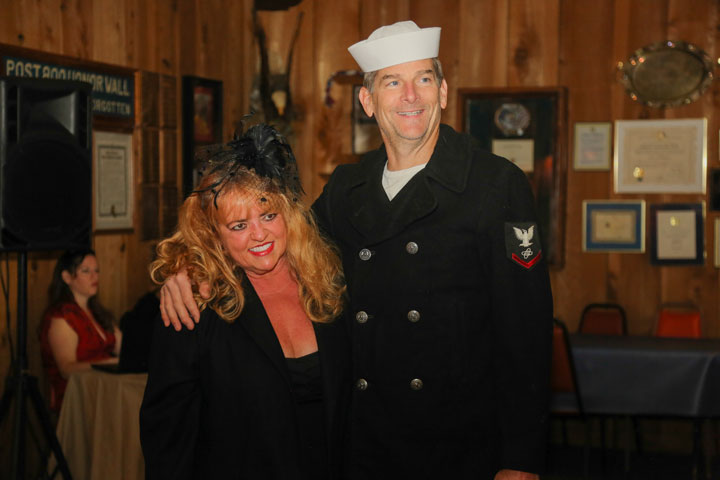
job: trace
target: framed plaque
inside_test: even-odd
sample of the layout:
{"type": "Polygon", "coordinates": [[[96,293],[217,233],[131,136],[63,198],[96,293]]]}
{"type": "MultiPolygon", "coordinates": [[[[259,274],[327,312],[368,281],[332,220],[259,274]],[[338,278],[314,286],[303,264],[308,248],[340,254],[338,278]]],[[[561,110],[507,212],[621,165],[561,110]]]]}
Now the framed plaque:
{"type": "Polygon", "coordinates": [[[191,76],[182,76],[182,113],[183,135],[183,193],[186,197],[192,190],[197,179],[197,174],[195,166],[195,149],[199,147],[222,142],[223,98],[222,81],[213,80],[191,76]]]}
{"type": "Polygon", "coordinates": [[[645,251],[645,200],[640,200],[583,200],[582,239],[582,251],[587,252],[610,252],[641,253],[645,251]]]}
{"type": "Polygon", "coordinates": [[[676,204],[651,204],[650,210],[651,260],[654,265],[702,265],[704,261],[704,203],[678,203],[676,204]]]}
{"type": "Polygon", "coordinates": [[[95,131],[93,135],[93,151],[95,179],[94,192],[94,226],[96,231],[103,230],[133,229],[133,217],[134,195],[132,134],[95,131]]]}
{"type": "Polygon", "coordinates": [[[494,154],[506,158],[515,164],[528,174],[534,172],[534,141],[530,139],[493,139],[491,149],[494,154]]]}
{"type": "Polygon", "coordinates": [[[535,195],[538,213],[541,239],[545,246],[547,262],[556,267],[562,266],[564,254],[564,208],[567,147],[566,130],[566,90],[561,87],[540,88],[458,89],[459,121],[462,130],[474,137],[482,147],[513,162],[526,173],[535,195]]]}
{"type": "Polygon", "coordinates": [[[705,183],[707,164],[706,118],[694,119],[662,120],[616,120],[614,168],[614,176],[615,192],[622,193],[705,193],[705,183]]]}
{"type": "Polygon", "coordinates": [[[573,164],[575,170],[590,171],[606,171],[610,169],[611,159],[611,136],[612,124],[609,122],[593,123],[589,122],[576,122],[574,128],[574,149],[573,164]]]}

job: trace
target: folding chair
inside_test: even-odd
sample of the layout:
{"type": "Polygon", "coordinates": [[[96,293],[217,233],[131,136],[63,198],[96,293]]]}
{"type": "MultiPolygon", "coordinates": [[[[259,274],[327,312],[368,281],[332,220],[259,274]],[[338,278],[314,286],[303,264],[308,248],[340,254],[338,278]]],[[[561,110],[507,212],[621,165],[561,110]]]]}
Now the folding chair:
{"type": "Polygon", "coordinates": [[[660,307],[654,332],[655,336],[662,337],[689,338],[702,338],[702,324],[700,311],[697,307],[691,304],[686,304],[665,303],[660,307]]]}
{"type": "MultiPolygon", "coordinates": [[[[659,309],[654,330],[654,335],[659,337],[682,338],[702,338],[702,321],[699,309],[692,303],[686,302],[684,303],[662,303],[659,309]]],[[[697,465],[701,456],[702,421],[696,418],[693,422],[693,453],[695,467],[697,465]]]]}
{"type": "Polygon", "coordinates": [[[585,431],[584,458],[584,477],[589,478],[589,450],[590,446],[589,423],[586,417],[577,378],[570,344],[567,329],[564,323],[554,318],[553,325],[552,373],[551,382],[552,397],[551,404],[551,414],[562,419],[563,441],[568,444],[565,419],[569,417],[576,417],[581,420],[584,425],[585,431]]]}
{"type": "MultiPolygon", "coordinates": [[[[621,305],[614,303],[590,303],[583,309],[577,333],[603,335],[628,335],[626,312],[621,305]]],[[[628,417],[628,421],[632,423],[636,446],[638,452],[642,452],[642,442],[638,420],[632,417],[628,417]]],[[[606,444],[605,436],[606,428],[606,418],[600,418],[601,438],[604,459],[606,444]]]]}
{"type": "Polygon", "coordinates": [[[590,303],[583,309],[578,329],[579,333],[607,335],[627,335],[627,323],[625,311],[620,305],[613,303],[590,303]]]}

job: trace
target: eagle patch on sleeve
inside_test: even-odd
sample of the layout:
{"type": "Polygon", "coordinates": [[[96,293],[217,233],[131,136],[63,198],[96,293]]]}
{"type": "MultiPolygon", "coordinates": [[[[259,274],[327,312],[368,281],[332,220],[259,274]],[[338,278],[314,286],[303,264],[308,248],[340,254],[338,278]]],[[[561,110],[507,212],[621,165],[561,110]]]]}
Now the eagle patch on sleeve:
{"type": "Polygon", "coordinates": [[[507,222],[505,225],[505,244],[507,257],[519,265],[527,269],[532,269],[539,262],[542,252],[537,224],[529,222],[507,222]]]}

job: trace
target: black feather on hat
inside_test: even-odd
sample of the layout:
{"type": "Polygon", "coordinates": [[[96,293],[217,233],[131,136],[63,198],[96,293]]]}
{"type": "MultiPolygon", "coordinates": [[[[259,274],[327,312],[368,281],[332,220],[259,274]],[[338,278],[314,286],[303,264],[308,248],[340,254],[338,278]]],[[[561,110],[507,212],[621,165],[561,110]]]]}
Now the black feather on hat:
{"type": "Polygon", "coordinates": [[[217,196],[227,183],[242,169],[255,173],[260,178],[269,180],[274,186],[282,192],[291,194],[294,199],[303,193],[297,169],[296,160],[289,145],[284,137],[274,128],[266,124],[257,124],[247,129],[242,135],[235,134],[234,139],[226,144],[218,144],[205,147],[197,153],[196,158],[203,166],[201,173],[209,169],[209,174],[226,170],[225,174],[216,182],[192,193],[203,193],[212,190],[215,194],[214,202],[217,208],[217,196]]]}

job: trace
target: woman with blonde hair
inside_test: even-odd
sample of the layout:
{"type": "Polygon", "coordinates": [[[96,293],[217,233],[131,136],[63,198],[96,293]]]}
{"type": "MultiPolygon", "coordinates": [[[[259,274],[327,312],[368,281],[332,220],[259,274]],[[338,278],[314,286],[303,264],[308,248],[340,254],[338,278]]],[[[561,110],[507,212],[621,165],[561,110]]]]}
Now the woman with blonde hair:
{"type": "Polygon", "coordinates": [[[292,151],[277,131],[266,125],[257,125],[226,145],[208,149],[205,170],[198,189],[186,199],[180,211],[178,232],[158,245],[158,258],[151,267],[152,279],[159,284],[184,267],[195,284],[208,284],[210,295],[195,295],[202,311],[199,323],[193,330],[173,331],[158,324],[154,334],[148,382],[141,412],[141,438],[148,478],[248,478],[267,479],[338,478],[349,390],[349,350],[341,323],[332,321],[342,312],[345,290],[339,256],[335,248],[322,236],[311,213],[298,198],[302,192],[292,151]]]}

